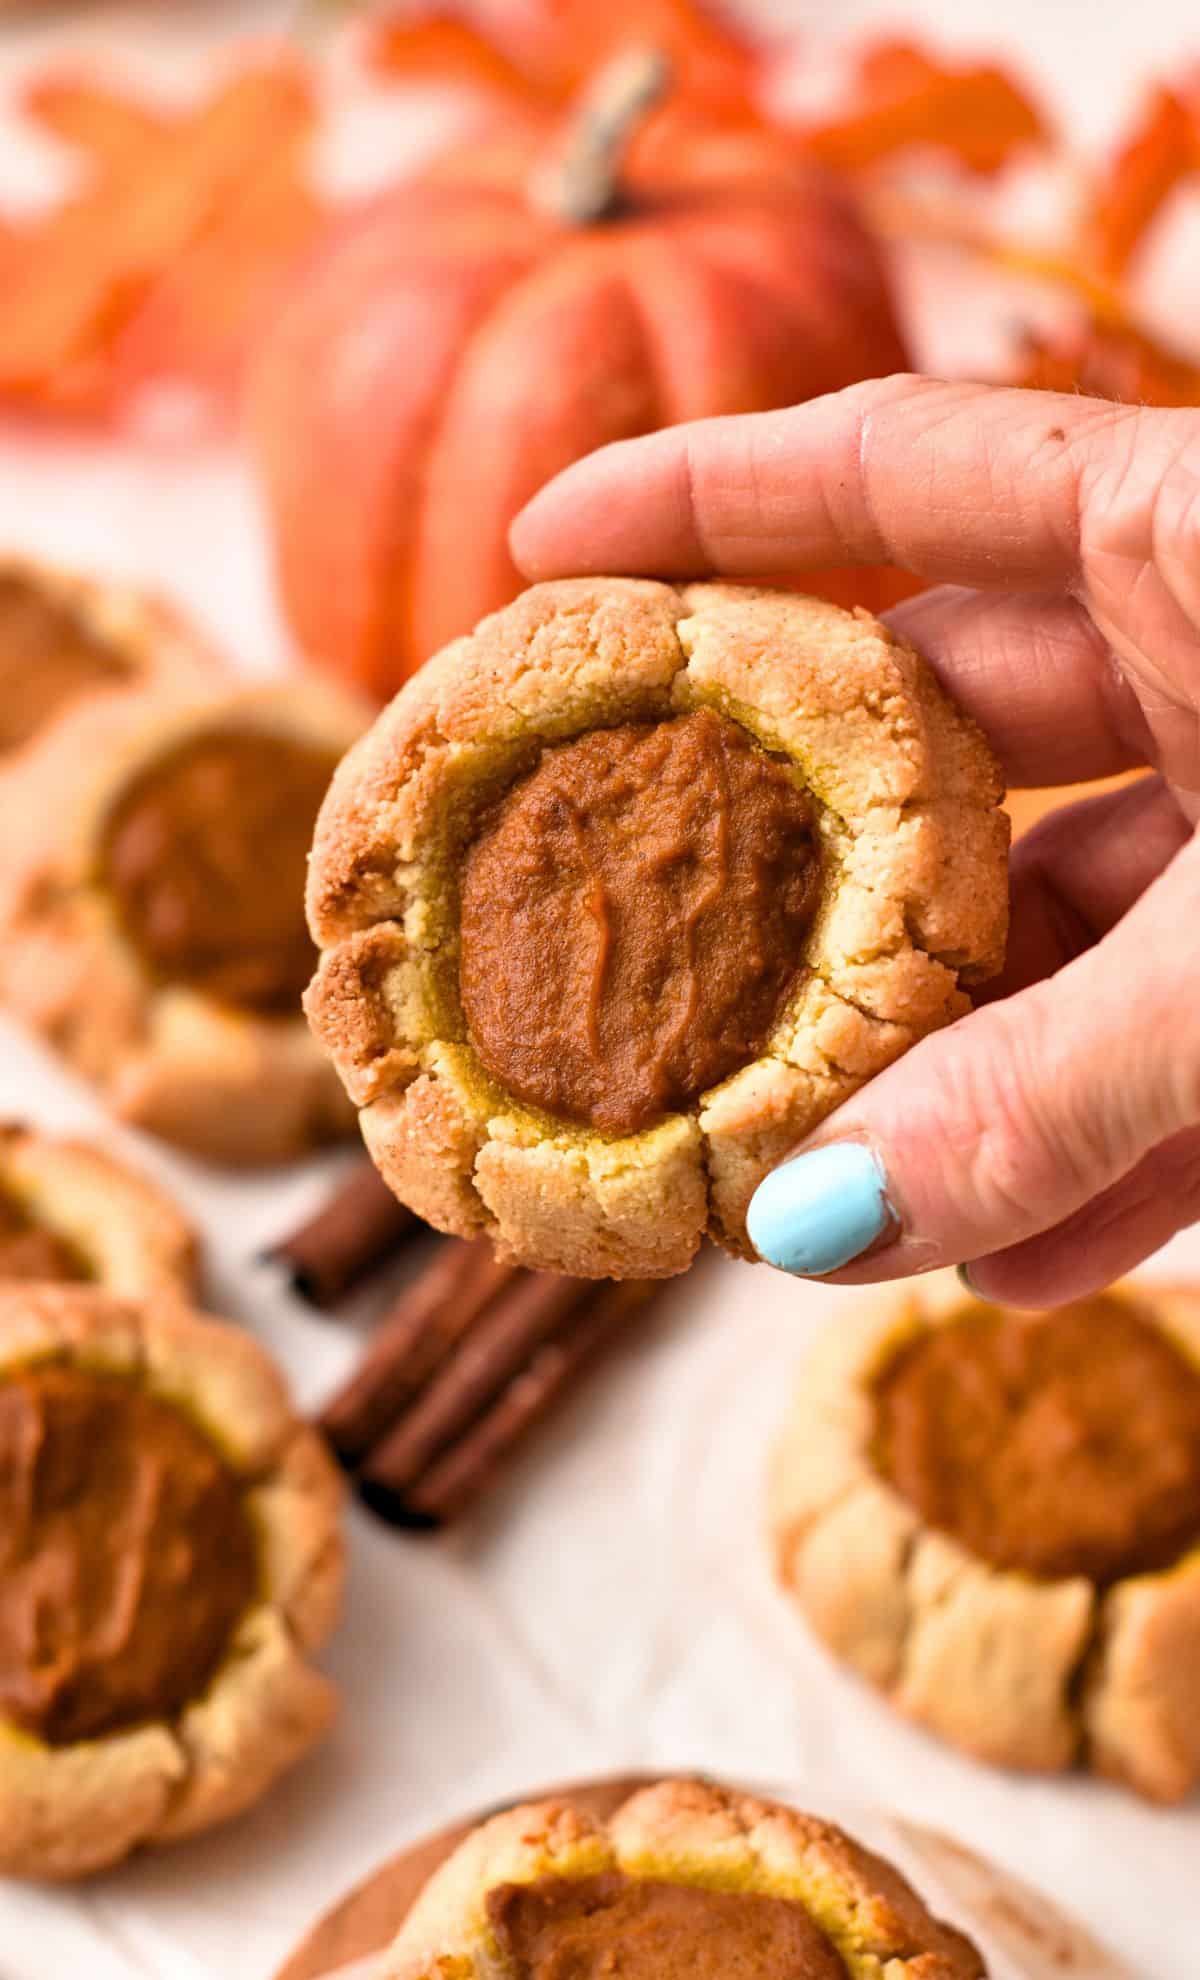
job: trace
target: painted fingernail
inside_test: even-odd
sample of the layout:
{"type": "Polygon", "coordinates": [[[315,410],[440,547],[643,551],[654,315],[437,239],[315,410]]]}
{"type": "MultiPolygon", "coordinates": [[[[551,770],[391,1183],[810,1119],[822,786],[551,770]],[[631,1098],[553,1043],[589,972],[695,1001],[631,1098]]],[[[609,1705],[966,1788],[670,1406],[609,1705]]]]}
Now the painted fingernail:
{"type": "Polygon", "coordinates": [[[747,1228],[753,1245],[765,1262],[796,1275],[817,1276],[835,1271],[861,1254],[887,1227],[891,1219],[884,1170],[870,1149],[854,1141],[827,1145],[787,1161],[765,1178],[753,1196],[747,1215],[747,1228]]]}

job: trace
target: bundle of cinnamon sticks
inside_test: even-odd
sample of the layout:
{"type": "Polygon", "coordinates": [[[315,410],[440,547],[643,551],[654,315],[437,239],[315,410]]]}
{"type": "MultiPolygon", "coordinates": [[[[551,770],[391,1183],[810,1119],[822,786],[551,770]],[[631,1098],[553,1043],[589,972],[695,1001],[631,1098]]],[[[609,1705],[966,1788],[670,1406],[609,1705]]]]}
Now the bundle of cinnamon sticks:
{"type": "MultiPolygon", "coordinates": [[[[530,1271],[497,1260],[488,1241],[428,1236],[429,1249],[415,1277],[378,1326],[358,1367],[317,1419],[339,1461],[350,1472],[364,1501],[394,1524],[427,1529],[448,1524],[479,1500],[537,1422],[622,1333],[658,1290],[657,1282],[596,1282],[530,1271]]],[[[273,1251],[273,1257],[288,1268],[294,1289],[319,1306],[329,1306],[427,1228],[394,1200],[369,1163],[360,1166],[316,1217],[273,1251]]]]}

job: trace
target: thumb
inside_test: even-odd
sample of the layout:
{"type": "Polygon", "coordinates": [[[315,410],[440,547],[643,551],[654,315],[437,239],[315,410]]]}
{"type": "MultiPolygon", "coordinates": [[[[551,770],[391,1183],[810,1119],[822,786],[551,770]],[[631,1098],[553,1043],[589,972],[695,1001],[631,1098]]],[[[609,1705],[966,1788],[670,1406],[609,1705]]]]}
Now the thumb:
{"type": "Polygon", "coordinates": [[[1200,843],[1193,837],[1108,936],[1052,977],[1004,1001],[986,1006],[919,1044],[839,1109],[794,1155],[763,1181],[751,1203],[746,1223],[761,1257],[789,1272],[862,1283],[986,1257],[1053,1227],[1118,1181],[1164,1140],[1200,1122],[1200,843]]]}

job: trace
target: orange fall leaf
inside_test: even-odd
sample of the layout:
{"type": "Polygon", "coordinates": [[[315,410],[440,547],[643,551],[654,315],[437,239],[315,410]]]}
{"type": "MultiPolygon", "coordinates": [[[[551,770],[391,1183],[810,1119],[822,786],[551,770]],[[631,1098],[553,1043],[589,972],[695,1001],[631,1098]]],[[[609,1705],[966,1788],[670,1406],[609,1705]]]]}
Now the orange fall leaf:
{"type": "Polygon", "coordinates": [[[1161,84],[1155,88],[1133,132],[1119,148],[1096,197],[1090,219],[1090,246],[1099,270],[1112,280],[1121,277],[1176,186],[1200,169],[1200,88],[1185,96],[1161,84]]]}
{"type": "Polygon", "coordinates": [[[843,112],[797,132],[805,149],[836,170],[853,172],[878,163],[906,149],[929,146],[949,153],[968,170],[986,175],[1000,169],[1020,148],[1046,142],[1050,134],[1040,111],[1023,89],[1003,68],[988,64],[957,67],[939,62],[913,42],[888,40],[869,45],[858,61],[852,100],[843,112]]]}
{"type": "MultiPolygon", "coordinates": [[[[44,219],[16,231],[5,256],[6,307],[0,318],[0,394],[46,408],[94,413],[107,409],[113,395],[113,351],[141,310],[151,306],[158,284],[185,281],[191,253],[208,237],[238,242],[234,216],[264,178],[263,159],[289,160],[298,174],[301,148],[312,131],[316,111],[306,75],[291,59],[237,72],[195,110],[162,116],[98,89],[57,84],[32,91],[33,113],[90,153],[93,167],[80,190],[44,219]]],[[[214,295],[246,279],[236,257],[205,256],[214,295]]]]}
{"type": "Polygon", "coordinates": [[[384,15],[368,40],[368,61],[378,70],[405,79],[463,83],[506,95],[513,100],[540,107],[567,104],[605,61],[634,44],[659,47],[672,62],[676,91],[720,116],[744,112],[755,87],[759,58],[749,42],[695,0],[533,0],[531,5],[509,9],[502,22],[485,26],[461,12],[436,9],[384,15]]]}

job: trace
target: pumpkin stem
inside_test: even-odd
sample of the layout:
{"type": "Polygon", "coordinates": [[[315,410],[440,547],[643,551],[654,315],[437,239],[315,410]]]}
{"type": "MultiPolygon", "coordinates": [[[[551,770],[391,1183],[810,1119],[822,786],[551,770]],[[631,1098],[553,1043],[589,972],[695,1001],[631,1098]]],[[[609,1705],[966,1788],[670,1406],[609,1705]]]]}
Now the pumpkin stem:
{"type": "Polygon", "coordinates": [[[565,144],[559,156],[536,174],[529,189],[532,203],[568,224],[589,225],[611,217],[621,208],[620,172],[631,141],[647,115],[664,96],[672,80],[670,60],[662,50],[653,46],[629,49],[604,66],[585,93],[569,124],[565,144]]]}

